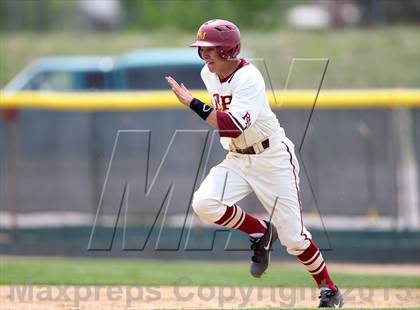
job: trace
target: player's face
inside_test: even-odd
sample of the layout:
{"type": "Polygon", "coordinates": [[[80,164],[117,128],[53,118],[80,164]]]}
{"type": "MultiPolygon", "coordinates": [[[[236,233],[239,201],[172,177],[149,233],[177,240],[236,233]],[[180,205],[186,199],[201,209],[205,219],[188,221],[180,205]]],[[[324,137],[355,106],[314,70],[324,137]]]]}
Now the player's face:
{"type": "Polygon", "coordinates": [[[218,53],[218,48],[216,47],[201,47],[201,55],[208,67],[210,72],[215,73],[221,72],[223,69],[224,63],[224,59],[221,58],[218,53]]]}

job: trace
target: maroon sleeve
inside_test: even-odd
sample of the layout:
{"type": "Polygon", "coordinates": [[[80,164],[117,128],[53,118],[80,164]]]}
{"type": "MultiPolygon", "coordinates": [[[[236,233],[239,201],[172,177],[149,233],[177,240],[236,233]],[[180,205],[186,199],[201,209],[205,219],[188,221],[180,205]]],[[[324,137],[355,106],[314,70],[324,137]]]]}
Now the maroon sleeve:
{"type": "Polygon", "coordinates": [[[216,114],[219,131],[219,135],[222,137],[227,137],[236,138],[240,135],[242,134],[242,128],[237,124],[238,122],[230,115],[226,112],[218,111],[216,111],[216,114]]]}

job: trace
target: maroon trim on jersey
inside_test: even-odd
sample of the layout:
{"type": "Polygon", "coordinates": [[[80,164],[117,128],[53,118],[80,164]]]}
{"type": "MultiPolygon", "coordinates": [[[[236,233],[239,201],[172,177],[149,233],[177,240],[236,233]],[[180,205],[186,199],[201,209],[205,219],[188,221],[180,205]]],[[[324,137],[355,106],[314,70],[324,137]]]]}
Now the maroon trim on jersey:
{"type": "Polygon", "coordinates": [[[233,114],[229,112],[226,112],[235,123],[237,126],[237,127],[241,129],[241,131],[245,130],[245,129],[233,114]]]}
{"type": "Polygon", "coordinates": [[[219,78],[220,82],[223,83],[229,80],[229,83],[233,77],[234,74],[241,68],[249,64],[249,62],[245,59],[243,57],[235,70],[230,74],[226,77],[222,79],[219,78]]]}
{"type": "Polygon", "coordinates": [[[296,171],[296,168],[292,161],[293,157],[288,145],[284,142],[281,142],[285,145],[290,158],[289,158],[292,168],[295,181],[295,186],[297,194],[299,207],[300,208],[301,226],[301,231],[300,235],[305,237],[306,240],[310,240],[307,236],[307,235],[303,233],[303,217],[301,204],[299,187],[298,186],[296,171]]]}
{"type": "Polygon", "coordinates": [[[225,112],[220,111],[216,111],[217,122],[220,136],[223,137],[237,138],[242,132],[241,128],[236,124],[235,123],[229,115],[225,112]]]}

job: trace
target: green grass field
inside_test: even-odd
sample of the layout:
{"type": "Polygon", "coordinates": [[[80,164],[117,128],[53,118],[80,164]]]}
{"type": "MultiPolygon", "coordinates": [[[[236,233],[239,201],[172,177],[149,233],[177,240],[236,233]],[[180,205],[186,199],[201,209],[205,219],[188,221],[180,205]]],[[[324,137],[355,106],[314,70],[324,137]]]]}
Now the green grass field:
{"type": "MultiPolygon", "coordinates": [[[[153,285],[170,286],[174,285],[189,286],[209,285],[214,286],[250,286],[273,287],[313,287],[313,280],[306,271],[297,264],[293,267],[273,265],[265,276],[260,279],[253,279],[248,272],[248,264],[242,263],[196,262],[175,261],[165,262],[134,260],[92,260],[70,259],[21,259],[17,260],[3,259],[1,263],[0,272],[1,276],[0,284],[25,284],[23,283],[52,285],[56,284],[79,285],[153,285]]],[[[345,273],[333,273],[334,280],[342,287],[363,287],[380,288],[384,287],[399,288],[420,288],[420,280],[417,276],[361,275],[345,273]]]]}
{"type": "MultiPolygon", "coordinates": [[[[420,75],[418,70],[420,59],[418,27],[400,26],[398,27],[341,29],[320,31],[302,31],[282,29],[265,32],[255,32],[243,31],[242,35],[243,47],[250,52],[253,57],[265,59],[275,88],[283,89],[287,76],[289,67],[293,58],[328,58],[330,61],[323,88],[390,88],[397,87],[418,88],[420,84],[420,75]]],[[[122,33],[49,33],[45,34],[17,33],[10,34],[2,33],[0,37],[0,86],[4,86],[10,79],[34,59],[44,56],[61,55],[117,55],[133,49],[145,47],[186,47],[193,39],[195,34],[168,29],[158,31],[122,33]]],[[[289,88],[313,88],[318,85],[324,62],[303,61],[295,64],[294,70],[289,83],[289,88]]]]}
{"type": "MultiPolygon", "coordinates": [[[[230,286],[236,290],[240,287],[254,288],[259,287],[285,288],[285,291],[295,287],[301,295],[300,288],[311,288],[317,293],[313,280],[301,266],[274,264],[270,267],[269,272],[260,279],[253,279],[248,272],[248,264],[244,262],[233,263],[223,262],[156,261],[144,260],[100,259],[41,258],[16,258],[6,257],[1,259],[0,270],[0,283],[3,287],[3,294],[9,292],[19,285],[39,285],[38,295],[50,285],[73,287],[83,287],[91,289],[90,285],[95,285],[95,288],[106,287],[151,287],[160,288],[160,296],[173,303],[174,295],[165,295],[163,287],[168,287],[169,292],[174,287],[217,287],[225,289],[230,286]]],[[[400,288],[405,292],[420,288],[420,279],[415,275],[411,276],[383,275],[369,275],[346,273],[331,273],[334,279],[345,295],[348,291],[352,294],[359,292],[360,297],[363,292],[374,292],[370,289],[376,289],[375,298],[381,298],[379,292],[384,292],[388,289],[400,288]]],[[[19,305],[31,302],[34,306],[39,306],[43,303],[43,299],[29,300],[25,301],[17,300],[18,304],[9,304],[10,309],[20,309],[19,305]]],[[[70,293],[67,306],[80,301],[70,293]]],[[[61,299],[57,299],[54,304],[57,309],[64,309],[61,299]]],[[[92,298],[82,304],[88,307],[94,307],[95,302],[92,298]]],[[[247,301],[243,309],[262,310],[267,308],[248,308],[253,305],[247,301]]],[[[420,309],[415,302],[416,307],[408,308],[373,308],[386,310],[395,309],[420,309]]],[[[101,295],[101,301],[105,306],[110,304],[105,295],[101,295]]],[[[316,295],[307,303],[317,306],[316,295]]],[[[120,306],[125,300],[121,297],[115,305],[120,306]]],[[[283,307],[279,308],[275,305],[269,309],[288,309],[283,307]]],[[[162,300],[158,305],[164,306],[166,301],[162,300]]],[[[155,309],[157,305],[150,303],[151,308],[155,309]]],[[[140,301],[133,305],[142,306],[140,301]]],[[[311,308],[292,308],[296,309],[313,309],[311,308]]],[[[218,300],[214,298],[213,305],[218,300]]],[[[198,304],[195,298],[194,305],[198,304]]]]}

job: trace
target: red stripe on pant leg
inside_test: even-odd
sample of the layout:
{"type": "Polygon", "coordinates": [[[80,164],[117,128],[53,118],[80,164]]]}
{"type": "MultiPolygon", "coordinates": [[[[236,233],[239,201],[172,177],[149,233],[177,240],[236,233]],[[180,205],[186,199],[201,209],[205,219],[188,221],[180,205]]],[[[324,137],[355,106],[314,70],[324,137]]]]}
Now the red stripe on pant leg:
{"type": "Polygon", "coordinates": [[[305,239],[309,239],[306,234],[303,233],[303,226],[304,228],[303,221],[303,214],[301,204],[300,193],[297,178],[296,172],[296,168],[294,164],[293,163],[293,156],[288,146],[285,142],[281,142],[284,144],[289,155],[289,160],[292,167],[295,182],[295,186],[297,194],[299,207],[300,212],[301,226],[301,231],[300,235],[305,237],[305,239]]]}
{"type": "MultiPolygon", "coordinates": [[[[301,254],[296,257],[302,262],[305,262],[309,260],[315,261],[311,259],[319,249],[313,241],[308,238],[303,232],[303,214],[301,205],[300,201],[300,194],[298,185],[296,172],[296,168],[293,163],[293,157],[291,151],[286,143],[282,142],[285,146],[289,155],[290,163],[292,167],[295,180],[295,185],[298,197],[298,201],[300,210],[301,220],[301,235],[305,237],[305,239],[309,240],[310,244],[308,248],[301,254]]],[[[325,262],[320,265],[324,265],[323,270],[319,274],[315,275],[311,274],[317,283],[319,287],[324,287],[326,286],[335,291],[336,287],[329,275],[325,262]]]]}

